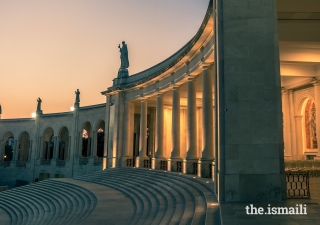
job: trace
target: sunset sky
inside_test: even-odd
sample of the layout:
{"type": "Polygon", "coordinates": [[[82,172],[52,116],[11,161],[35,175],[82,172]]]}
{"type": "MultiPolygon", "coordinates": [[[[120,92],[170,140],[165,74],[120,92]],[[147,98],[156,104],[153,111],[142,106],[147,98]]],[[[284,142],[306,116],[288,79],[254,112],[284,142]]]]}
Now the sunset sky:
{"type": "Polygon", "coordinates": [[[75,100],[74,92],[78,87],[81,93],[80,97],[82,106],[104,103],[106,98],[99,93],[112,85],[112,79],[116,77],[120,62],[118,45],[123,41],[127,42],[130,62],[129,74],[133,74],[149,68],[170,56],[179,49],[193,37],[201,24],[206,11],[209,0],[66,0],[0,0],[0,103],[2,107],[2,119],[11,118],[28,118],[36,109],[38,96],[42,99],[42,107],[43,113],[63,112],[69,111],[75,100]]]}

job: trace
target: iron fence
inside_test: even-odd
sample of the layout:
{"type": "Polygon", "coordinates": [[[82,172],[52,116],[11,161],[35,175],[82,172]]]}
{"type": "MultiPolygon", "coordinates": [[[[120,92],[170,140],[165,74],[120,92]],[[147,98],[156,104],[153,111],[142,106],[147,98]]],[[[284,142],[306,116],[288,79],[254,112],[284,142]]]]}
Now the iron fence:
{"type": "Polygon", "coordinates": [[[26,167],[26,161],[16,161],[16,167],[26,167]]]}
{"type": "Polygon", "coordinates": [[[193,163],[193,174],[196,175],[198,174],[198,163],[193,163]]]}
{"type": "Polygon", "coordinates": [[[80,157],[79,160],[79,164],[82,165],[87,165],[88,163],[88,157],[80,157]]]}
{"type": "Polygon", "coordinates": [[[151,168],[151,160],[144,160],[144,168],[151,168]]]}
{"type": "Polygon", "coordinates": [[[166,161],[160,161],[160,169],[163,170],[167,170],[168,168],[168,162],[166,161]]]}
{"type": "Polygon", "coordinates": [[[59,166],[65,166],[66,162],[67,161],[63,160],[57,159],[56,161],[56,165],[59,166]]]}
{"type": "Polygon", "coordinates": [[[127,159],[127,167],[133,167],[134,165],[134,160],[132,159],[127,159]]]}
{"type": "Polygon", "coordinates": [[[287,198],[310,198],[309,179],[309,171],[289,171],[287,172],[286,173],[286,184],[287,198]]]}
{"type": "Polygon", "coordinates": [[[103,160],[103,157],[94,157],[94,164],[97,165],[102,164],[103,160]]]}
{"type": "Polygon", "coordinates": [[[43,165],[50,165],[51,163],[51,159],[41,159],[41,160],[40,164],[43,165]]]}
{"type": "Polygon", "coordinates": [[[182,172],[183,165],[182,167],[182,161],[178,161],[176,162],[177,164],[177,172],[182,172]]]}

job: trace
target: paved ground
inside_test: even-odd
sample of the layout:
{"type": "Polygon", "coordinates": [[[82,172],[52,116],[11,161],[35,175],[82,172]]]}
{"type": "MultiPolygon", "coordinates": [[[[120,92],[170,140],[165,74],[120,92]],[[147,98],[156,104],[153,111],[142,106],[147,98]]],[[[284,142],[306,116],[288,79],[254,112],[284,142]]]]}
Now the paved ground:
{"type": "Polygon", "coordinates": [[[122,193],[113,189],[98,184],[92,183],[71,179],[60,179],[58,180],[74,184],[85,188],[91,191],[96,197],[98,201],[96,206],[93,212],[80,223],[75,223],[78,225],[99,224],[104,225],[102,224],[115,225],[124,225],[129,224],[133,211],[133,207],[132,203],[129,198],[122,193]]]}
{"type": "Polygon", "coordinates": [[[268,204],[272,207],[296,207],[296,204],[306,204],[307,215],[247,215],[246,212],[245,207],[251,203],[222,203],[220,206],[222,221],[222,225],[257,225],[255,224],[264,225],[315,225],[320,224],[320,177],[310,177],[310,187],[311,199],[289,199],[283,202],[276,203],[252,203],[254,207],[262,207],[267,210],[268,204]]]}

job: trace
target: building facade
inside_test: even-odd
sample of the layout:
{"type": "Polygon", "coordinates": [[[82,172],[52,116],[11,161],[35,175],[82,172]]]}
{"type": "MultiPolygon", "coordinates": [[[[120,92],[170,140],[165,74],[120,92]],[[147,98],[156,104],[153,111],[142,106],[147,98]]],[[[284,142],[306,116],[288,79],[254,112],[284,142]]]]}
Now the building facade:
{"type": "MultiPolygon", "coordinates": [[[[215,172],[221,170],[216,159],[222,155],[217,149],[220,132],[217,120],[217,92],[223,86],[215,85],[218,63],[214,63],[218,31],[218,12],[224,12],[224,16],[228,15],[227,1],[210,1],[205,17],[198,31],[192,39],[172,56],[147,70],[128,76],[120,67],[118,75],[113,81],[113,85],[101,93],[107,97],[104,104],[82,107],[76,106],[74,111],[70,112],[49,114],[38,113],[37,117],[28,119],[0,119],[0,153],[1,157],[0,176],[0,183],[15,186],[18,180],[29,182],[50,177],[72,177],[103,169],[121,166],[130,166],[154,169],[160,169],[198,175],[202,177],[213,177],[215,172]],[[225,6],[223,10],[218,8],[219,2],[225,6]]],[[[278,57],[272,58],[272,62],[278,70],[281,89],[282,116],[277,123],[283,124],[283,139],[279,137],[279,142],[284,143],[283,158],[288,160],[315,159],[319,158],[320,138],[320,28],[319,24],[320,6],[310,0],[310,4],[293,1],[289,1],[280,0],[272,2],[268,10],[274,10],[265,17],[277,15],[275,32],[278,57]]],[[[231,80],[235,86],[252,82],[256,78],[247,76],[234,76],[231,80]]],[[[267,48],[248,53],[254,58],[260,58],[259,63],[263,64],[267,48]]],[[[245,101],[259,95],[259,87],[254,93],[244,88],[242,95],[245,101]]],[[[223,53],[238,57],[245,53],[246,49],[239,51],[226,48],[223,53]]],[[[263,106],[254,108],[250,105],[245,106],[243,110],[268,110],[273,107],[264,103],[263,106]]],[[[230,27],[219,31],[227,36],[227,29],[243,29],[239,23],[230,23],[230,27]]],[[[269,124],[264,120],[258,119],[255,123],[258,132],[269,124]]],[[[279,95],[281,90],[274,89],[268,93],[264,92],[264,99],[279,95]]],[[[264,28],[263,20],[249,20],[250,26],[264,28]]],[[[263,33],[254,37],[250,42],[267,42],[263,33]]],[[[232,39],[223,41],[233,44],[241,41],[242,35],[235,35],[232,39]]],[[[263,155],[267,149],[254,149],[252,154],[263,155]]],[[[225,192],[223,199],[227,201],[238,201],[242,198],[233,199],[225,192]]],[[[230,106],[223,109],[226,113],[234,109],[230,106]]],[[[246,5],[231,7],[235,10],[241,7],[252,7],[246,5]]],[[[253,66],[243,62],[239,67],[253,66]]],[[[224,65],[225,69],[232,68],[233,64],[224,65]]],[[[230,121],[231,129],[236,122],[230,121]]],[[[229,18],[224,18],[225,27],[229,18]]]]}

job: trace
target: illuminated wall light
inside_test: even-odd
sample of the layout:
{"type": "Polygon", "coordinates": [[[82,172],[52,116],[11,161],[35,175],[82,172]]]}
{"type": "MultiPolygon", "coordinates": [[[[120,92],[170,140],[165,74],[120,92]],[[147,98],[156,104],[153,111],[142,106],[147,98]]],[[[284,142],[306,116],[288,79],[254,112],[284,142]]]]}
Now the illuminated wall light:
{"type": "Polygon", "coordinates": [[[74,111],[74,107],[72,105],[70,108],[71,111],[74,111]]]}
{"type": "Polygon", "coordinates": [[[36,118],[36,113],[33,113],[31,114],[32,118],[36,118]]]}

